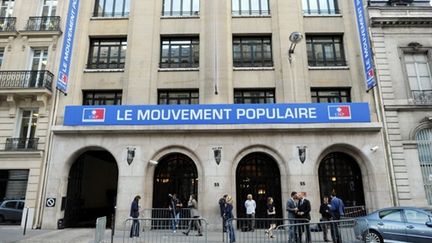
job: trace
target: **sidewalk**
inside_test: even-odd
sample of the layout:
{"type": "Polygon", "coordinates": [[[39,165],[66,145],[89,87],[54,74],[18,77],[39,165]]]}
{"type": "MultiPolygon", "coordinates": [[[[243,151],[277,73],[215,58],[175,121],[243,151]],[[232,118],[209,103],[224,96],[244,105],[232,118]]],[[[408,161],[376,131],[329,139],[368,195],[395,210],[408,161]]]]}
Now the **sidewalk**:
{"type": "MultiPolygon", "coordinates": [[[[23,229],[19,226],[0,226],[0,243],[10,243],[14,242],[21,243],[94,243],[95,234],[95,229],[88,228],[80,229],[69,228],[60,230],[38,230],[28,229],[25,236],[23,236],[23,229]]],[[[211,243],[221,242],[221,232],[208,232],[208,242],[211,243]]],[[[114,243],[123,243],[123,231],[116,231],[114,238],[114,243]]],[[[104,242],[111,243],[111,230],[107,229],[105,235],[104,242]]],[[[178,233],[178,236],[184,238],[184,236],[178,233]]]]}

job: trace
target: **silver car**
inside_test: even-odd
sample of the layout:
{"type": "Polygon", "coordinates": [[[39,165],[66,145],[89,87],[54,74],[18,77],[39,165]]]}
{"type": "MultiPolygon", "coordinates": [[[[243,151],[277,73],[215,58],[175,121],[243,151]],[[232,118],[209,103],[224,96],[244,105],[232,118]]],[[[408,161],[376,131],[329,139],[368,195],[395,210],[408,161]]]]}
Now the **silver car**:
{"type": "Polygon", "coordinates": [[[19,222],[21,221],[22,214],[24,206],[24,200],[4,200],[0,205],[0,223],[2,223],[6,221],[19,222]]]}
{"type": "Polygon", "coordinates": [[[432,214],[431,210],[411,207],[392,207],[378,210],[366,216],[362,217],[356,219],[355,232],[358,239],[362,239],[366,242],[375,242],[379,243],[386,242],[413,242],[418,243],[425,242],[432,243],[432,214]]]}

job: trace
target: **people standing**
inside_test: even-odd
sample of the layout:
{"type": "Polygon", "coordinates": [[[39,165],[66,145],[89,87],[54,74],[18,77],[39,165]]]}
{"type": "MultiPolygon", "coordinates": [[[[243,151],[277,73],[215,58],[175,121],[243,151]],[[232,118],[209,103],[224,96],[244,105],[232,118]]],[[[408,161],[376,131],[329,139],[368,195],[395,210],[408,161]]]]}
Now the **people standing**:
{"type": "MultiPolygon", "coordinates": [[[[336,196],[336,194],[334,190],[331,195],[331,203],[330,201],[331,208],[332,220],[339,220],[342,218],[340,217],[344,215],[344,205],[342,200],[336,196]]],[[[334,243],[341,243],[342,241],[338,225],[338,222],[332,222],[331,227],[331,231],[332,239],[334,243]]]]}
{"type": "Polygon", "coordinates": [[[133,218],[130,233],[130,238],[137,237],[139,237],[140,224],[138,219],[139,215],[139,209],[140,209],[139,205],[139,201],[141,198],[138,194],[133,200],[131,205],[130,212],[130,217],[132,217],[133,218]]]}
{"type": "Polygon", "coordinates": [[[296,219],[295,221],[297,210],[298,212],[297,203],[297,192],[293,191],[291,194],[291,196],[288,200],[286,204],[286,208],[288,215],[288,223],[292,226],[289,226],[289,242],[297,242],[297,234],[296,227],[291,224],[296,224],[296,219]]]}
{"type": "Polygon", "coordinates": [[[255,200],[253,200],[252,194],[248,194],[247,196],[247,200],[245,201],[246,215],[247,219],[248,217],[247,226],[247,230],[250,231],[254,231],[255,227],[255,216],[256,204],[255,200]]]}
{"type": "Polygon", "coordinates": [[[201,223],[199,219],[200,215],[198,209],[198,204],[196,198],[197,197],[193,194],[191,194],[188,203],[188,208],[190,208],[191,216],[193,219],[190,220],[188,226],[188,228],[186,232],[181,232],[187,236],[194,225],[198,232],[198,236],[202,236],[201,229],[201,223]]]}
{"type": "Polygon", "coordinates": [[[330,241],[328,238],[328,232],[329,224],[325,222],[327,222],[330,221],[332,217],[331,212],[331,207],[329,203],[329,198],[328,196],[324,196],[323,199],[323,203],[321,204],[319,212],[320,212],[321,216],[321,220],[319,221],[323,222],[320,224],[323,234],[323,239],[325,242],[329,242],[330,241]]]}
{"type": "Polygon", "coordinates": [[[226,201],[226,206],[224,210],[224,217],[227,223],[227,229],[229,237],[229,242],[231,243],[236,241],[235,236],[234,228],[233,226],[233,222],[232,222],[234,217],[233,212],[233,200],[231,196],[227,196],[226,201]]]}
{"type": "Polygon", "coordinates": [[[223,232],[226,232],[226,219],[224,217],[224,212],[226,205],[226,199],[228,195],[226,193],[221,199],[220,197],[218,204],[219,202],[220,213],[222,220],[222,224],[223,232]]]}
{"type": "Polygon", "coordinates": [[[173,233],[176,233],[176,230],[178,226],[180,217],[180,210],[183,205],[182,204],[180,200],[178,199],[176,194],[174,193],[173,195],[169,194],[170,198],[171,198],[169,208],[170,208],[173,219],[172,220],[172,227],[173,233]]]}
{"type": "Polygon", "coordinates": [[[303,221],[299,223],[303,224],[299,229],[299,239],[301,242],[303,232],[306,231],[306,242],[309,243],[311,242],[311,234],[310,230],[309,221],[311,220],[310,213],[311,209],[311,205],[309,201],[305,197],[305,192],[301,192],[297,196],[299,200],[298,205],[297,217],[303,221]]]}
{"type": "Polygon", "coordinates": [[[276,227],[275,216],[276,216],[276,212],[273,198],[272,197],[268,197],[267,202],[267,216],[269,219],[270,223],[270,227],[269,229],[265,231],[266,236],[267,236],[270,238],[274,238],[273,231],[276,227]]]}

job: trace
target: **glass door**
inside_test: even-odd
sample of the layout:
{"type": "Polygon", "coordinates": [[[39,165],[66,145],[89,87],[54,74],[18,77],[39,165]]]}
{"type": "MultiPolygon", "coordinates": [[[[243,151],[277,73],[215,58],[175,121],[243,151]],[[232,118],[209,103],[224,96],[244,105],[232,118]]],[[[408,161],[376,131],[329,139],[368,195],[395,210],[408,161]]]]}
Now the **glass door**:
{"type": "Polygon", "coordinates": [[[33,49],[32,53],[31,68],[30,79],[28,85],[28,87],[41,87],[43,84],[44,76],[45,72],[43,72],[46,68],[47,63],[48,51],[47,49],[33,49]]]}
{"type": "Polygon", "coordinates": [[[35,135],[37,122],[38,114],[37,110],[23,110],[22,113],[21,121],[20,126],[19,137],[18,141],[17,148],[22,149],[34,148],[35,143],[34,139],[35,135]]]}

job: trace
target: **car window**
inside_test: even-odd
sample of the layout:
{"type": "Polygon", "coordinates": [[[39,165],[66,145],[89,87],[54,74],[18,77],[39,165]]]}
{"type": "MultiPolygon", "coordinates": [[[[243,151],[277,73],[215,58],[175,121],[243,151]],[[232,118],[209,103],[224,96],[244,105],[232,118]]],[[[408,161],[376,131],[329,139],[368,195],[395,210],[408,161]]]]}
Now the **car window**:
{"type": "Polygon", "coordinates": [[[401,222],[403,221],[401,215],[401,211],[399,210],[384,210],[380,212],[379,213],[379,218],[383,220],[396,221],[401,222]]]}
{"type": "Polygon", "coordinates": [[[405,215],[408,223],[416,223],[423,224],[429,221],[429,217],[427,214],[414,210],[405,210],[405,215]]]}
{"type": "Polygon", "coordinates": [[[7,208],[16,208],[16,203],[18,202],[12,201],[10,202],[6,202],[4,207],[7,208]]]}
{"type": "Polygon", "coordinates": [[[24,207],[24,202],[19,202],[18,205],[18,209],[21,209],[21,211],[24,207]]]}

